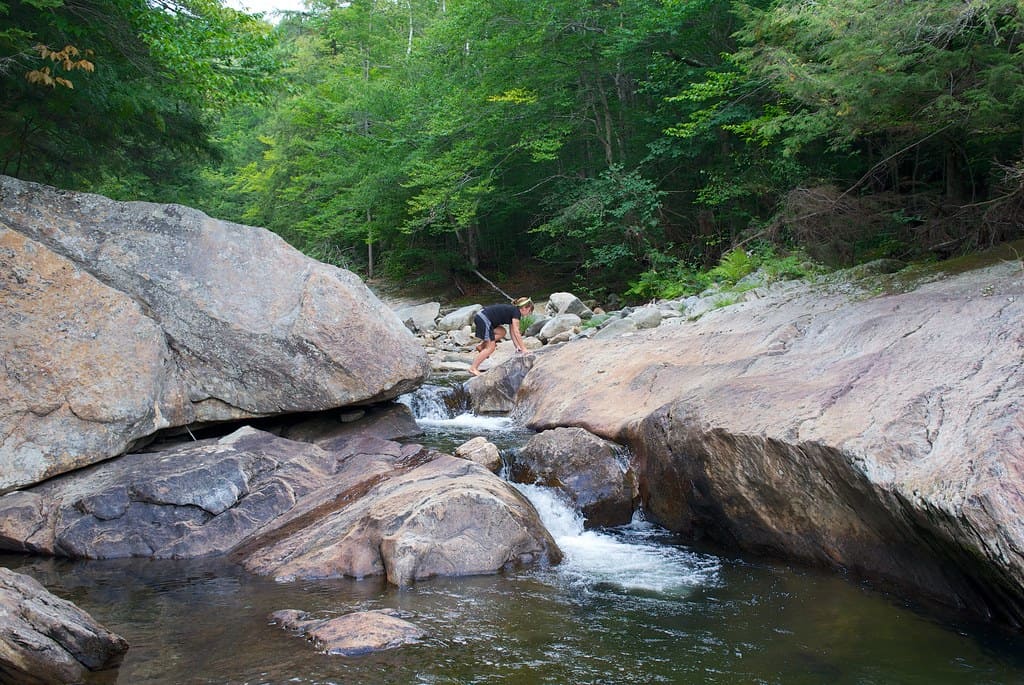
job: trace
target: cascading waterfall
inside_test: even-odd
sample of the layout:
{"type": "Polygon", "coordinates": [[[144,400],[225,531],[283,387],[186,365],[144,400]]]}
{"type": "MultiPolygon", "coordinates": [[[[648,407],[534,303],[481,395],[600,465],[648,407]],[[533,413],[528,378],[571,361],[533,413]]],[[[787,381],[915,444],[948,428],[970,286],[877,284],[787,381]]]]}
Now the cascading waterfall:
{"type": "MultiPolygon", "coordinates": [[[[602,588],[684,595],[696,588],[716,584],[720,562],[713,557],[701,555],[668,544],[670,536],[663,530],[645,521],[639,512],[630,525],[607,531],[585,530],[584,517],[552,488],[526,484],[514,484],[532,503],[566,557],[555,573],[559,580],[577,589],[602,588]]],[[[483,434],[513,455],[527,438],[527,433],[506,416],[481,416],[469,412],[462,388],[426,385],[398,399],[409,407],[420,426],[430,432],[439,431],[460,436],[465,439],[483,434]]]]}
{"type": "Polygon", "coordinates": [[[435,421],[452,419],[458,414],[464,413],[467,408],[465,393],[461,386],[423,385],[414,391],[398,397],[397,401],[408,406],[414,417],[419,421],[435,421]]]}

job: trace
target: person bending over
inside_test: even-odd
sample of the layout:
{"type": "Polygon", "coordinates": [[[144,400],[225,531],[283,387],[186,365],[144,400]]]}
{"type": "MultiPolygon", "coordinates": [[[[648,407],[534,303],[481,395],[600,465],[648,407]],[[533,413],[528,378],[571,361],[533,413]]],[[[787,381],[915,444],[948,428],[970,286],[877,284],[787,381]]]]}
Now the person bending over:
{"type": "Polygon", "coordinates": [[[527,297],[522,297],[515,300],[510,304],[496,304],[485,307],[474,316],[475,335],[482,340],[481,346],[477,348],[479,351],[468,372],[476,376],[482,375],[479,366],[496,350],[495,328],[499,326],[507,326],[511,332],[513,342],[517,350],[522,353],[527,352],[520,329],[520,319],[534,311],[533,301],[527,297]]]}

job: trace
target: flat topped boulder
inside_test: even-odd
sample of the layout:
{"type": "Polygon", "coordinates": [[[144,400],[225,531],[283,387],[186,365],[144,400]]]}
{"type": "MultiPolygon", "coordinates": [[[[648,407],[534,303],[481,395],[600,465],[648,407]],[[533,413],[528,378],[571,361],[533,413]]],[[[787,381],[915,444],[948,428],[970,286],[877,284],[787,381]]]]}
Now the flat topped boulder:
{"type": "Polygon", "coordinates": [[[400,612],[392,610],[372,610],[350,613],[339,617],[318,619],[298,610],[283,610],[272,613],[271,620],[282,627],[304,636],[319,650],[328,654],[352,657],[417,643],[426,636],[426,631],[404,618],[400,612]]]}
{"type": "Polygon", "coordinates": [[[268,230],[217,220],[183,206],[114,201],[97,195],[68,192],[0,176],[0,317],[0,354],[5,362],[0,381],[0,493],[128,451],[147,436],[165,427],[295,412],[315,411],[394,398],[422,384],[431,369],[425,352],[399,318],[352,273],[305,257],[268,230]]]}

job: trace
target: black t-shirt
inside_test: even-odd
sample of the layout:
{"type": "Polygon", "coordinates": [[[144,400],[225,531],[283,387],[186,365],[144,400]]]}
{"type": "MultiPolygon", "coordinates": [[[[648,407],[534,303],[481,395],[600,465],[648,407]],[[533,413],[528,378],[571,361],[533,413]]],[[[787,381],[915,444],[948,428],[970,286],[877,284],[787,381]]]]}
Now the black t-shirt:
{"type": "Polygon", "coordinates": [[[509,304],[498,304],[485,307],[480,312],[491,322],[492,326],[504,325],[506,326],[511,325],[513,320],[518,320],[522,317],[519,308],[509,304]]]}

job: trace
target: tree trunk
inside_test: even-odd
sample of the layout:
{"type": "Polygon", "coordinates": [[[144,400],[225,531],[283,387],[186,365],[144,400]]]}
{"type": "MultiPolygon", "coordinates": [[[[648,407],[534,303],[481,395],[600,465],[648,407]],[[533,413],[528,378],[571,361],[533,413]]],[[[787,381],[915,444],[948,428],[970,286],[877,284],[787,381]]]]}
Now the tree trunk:
{"type": "Polygon", "coordinates": [[[374,255],[372,229],[370,225],[372,216],[369,209],[366,210],[367,232],[367,278],[371,280],[374,276],[374,255]]]}
{"type": "Polygon", "coordinates": [[[475,224],[463,228],[455,231],[456,238],[462,249],[463,254],[472,267],[476,268],[479,266],[478,235],[478,230],[475,224]]]}

